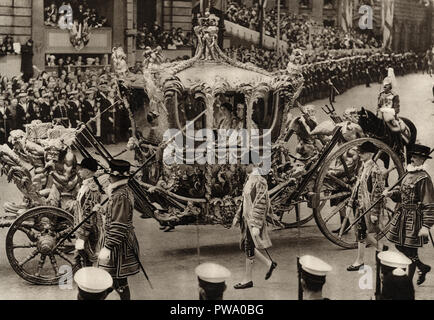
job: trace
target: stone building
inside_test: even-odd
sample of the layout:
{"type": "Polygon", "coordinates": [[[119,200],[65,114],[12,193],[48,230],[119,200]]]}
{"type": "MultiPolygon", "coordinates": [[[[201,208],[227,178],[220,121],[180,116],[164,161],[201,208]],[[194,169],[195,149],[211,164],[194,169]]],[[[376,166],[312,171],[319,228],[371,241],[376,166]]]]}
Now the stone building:
{"type": "MultiPolygon", "coordinates": [[[[3,38],[7,35],[12,35],[15,42],[23,43],[31,37],[34,41],[34,64],[41,69],[46,68],[46,55],[110,55],[113,47],[122,46],[127,54],[129,64],[133,64],[138,59],[142,59],[142,51],[136,49],[136,40],[135,36],[137,29],[145,24],[150,25],[156,22],[165,30],[170,30],[174,28],[181,28],[186,32],[192,32],[192,8],[198,4],[199,0],[88,0],[89,4],[98,8],[99,13],[107,18],[108,27],[92,30],[89,43],[79,51],[70,45],[68,31],[53,27],[44,26],[44,9],[51,0],[0,0],[0,37],[3,38]]],[[[434,28],[433,13],[433,3],[427,6],[420,0],[395,0],[395,9],[393,31],[393,49],[397,51],[408,50],[423,51],[431,45],[434,28]]],[[[340,26],[340,3],[347,0],[281,0],[281,6],[282,12],[288,11],[298,14],[306,14],[312,17],[320,24],[340,26]]],[[[360,17],[358,10],[361,3],[370,2],[374,5],[374,31],[381,35],[381,0],[354,0],[353,26],[357,27],[357,22],[360,17]]],[[[0,57],[0,66],[3,74],[17,74],[20,63],[20,55],[10,55],[5,57],[0,57]]],[[[170,58],[182,55],[191,55],[191,48],[185,48],[180,50],[168,51],[166,55],[170,58]]],[[[267,7],[271,8],[276,6],[278,0],[268,0],[267,7]]],[[[251,5],[255,0],[244,0],[244,4],[251,5]]],[[[224,0],[221,4],[223,9],[225,5],[224,0]]],[[[232,36],[228,33],[226,37],[232,36]]]]}

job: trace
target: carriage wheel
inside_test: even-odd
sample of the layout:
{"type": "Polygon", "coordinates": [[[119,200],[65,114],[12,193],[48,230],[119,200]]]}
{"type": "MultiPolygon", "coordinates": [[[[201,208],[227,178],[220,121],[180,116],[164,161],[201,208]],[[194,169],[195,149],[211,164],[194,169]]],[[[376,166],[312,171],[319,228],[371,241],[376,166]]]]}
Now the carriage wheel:
{"type": "MultiPolygon", "coordinates": [[[[303,225],[307,223],[312,220],[314,216],[312,212],[309,208],[300,210],[300,214],[301,214],[299,223],[297,223],[295,211],[295,205],[287,206],[278,206],[273,203],[273,211],[274,215],[272,219],[269,219],[269,223],[282,228],[295,228],[303,225]]],[[[303,207],[307,207],[306,202],[302,202],[297,205],[303,207]]]]}
{"type": "Polygon", "coordinates": [[[69,238],[55,250],[54,249],[58,241],[73,229],[73,219],[72,215],[61,209],[54,207],[37,207],[29,210],[15,220],[8,231],[6,239],[6,250],[9,263],[17,274],[24,279],[34,284],[47,285],[51,285],[58,284],[60,279],[69,279],[72,275],[74,263],[73,253],[74,251],[74,245],[69,238]]]}
{"type": "MultiPolygon", "coordinates": [[[[358,152],[356,148],[365,142],[370,141],[380,149],[374,156],[374,159],[387,178],[387,185],[392,186],[404,172],[403,166],[399,157],[389,146],[378,140],[370,138],[363,138],[351,141],[342,145],[328,157],[321,168],[315,183],[315,193],[317,196],[317,204],[313,210],[315,219],[318,226],[322,233],[331,241],[341,247],[350,249],[358,247],[355,235],[355,226],[346,234],[343,232],[345,228],[344,224],[345,208],[351,194],[352,188],[356,181],[358,171],[361,165],[361,161],[358,152]],[[388,169],[386,169],[382,160],[386,155],[391,159],[388,169]],[[336,234],[331,231],[340,230],[336,234]]],[[[390,213],[392,210],[393,203],[387,201],[386,208],[380,218],[380,230],[384,229],[391,217],[390,213]]]]}

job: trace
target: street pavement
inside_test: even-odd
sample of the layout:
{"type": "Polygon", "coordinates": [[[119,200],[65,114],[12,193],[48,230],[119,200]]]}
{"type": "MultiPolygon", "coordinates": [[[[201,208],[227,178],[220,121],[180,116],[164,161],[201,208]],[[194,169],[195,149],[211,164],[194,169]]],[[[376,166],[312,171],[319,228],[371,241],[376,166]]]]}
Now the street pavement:
{"type": "MultiPolygon", "coordinates": [[[[254,270],[254,287],[246,290],[234,290],[233,285],[242,279],[244,268],[244,254],[239,248],[239,229],[226,229],[221,226],[178,226],[174,231],[166,233],[159,230],[159,224],[154,220],[141,218],[137,213],[134,219],[135,230],[140,244],[140,257],[155,289],[150,288],[143,274],[134,275],[129,280],[133,299],[165,299],[194,300],[198,299],[197,281],[194,270],[198,263],[213,261],[225,266],[233,273],[223,298],[239,300],[297,300],[297,282],[296,259],[297,255],[312,254],[328,262],[334,269],[328,276],[324,291],[325,295],[331,299],[354,300],[368,300],[373,297],[375,286],[375,269],[374,248],[368,248],[366,254],[367,273],[347,272],[345,268],[355,260],[356,250],[345,250],[333,244],[323,236],[313,220],[306,225],[300,228],[300,238],[297,229],[270,231],[273,246],[269,251],[278,265],[270,279],[264,280],[267,268],[258,261],[254,270]]],[[[418,129],[418,138],[420,142],[434,147],[432,122],[434,114],[432,99],[432,78],[426,75],[417,74],[397,78],[399,87],[397,91],[401,99],[401,114],[414,122],[418,129]]],[[[63,289],[58,286],[40,286],[31,284],[22,279],[12,270],[6,257],[5,244],[7,229],[0,229],[0,300],[25,299],[48,300],[67,300],[76,298],[77,291],[75,283],[71,289],[63,289]]],[[[346,107],[366,107],[371,110],[375,110],[380,84],[373,84],[370,89],[363,86],[351,89],[337,98],[335,105],[338,114],[342,114],[346,107]]],[[[7,183],[5,177],[0,177],[0,207],[6,201],[18,201],[21,195],[14,185],[7,183]]],[[[423,286],[416,287],[416,299],[434,299],[434,272],[430,272],[423,286]]],[[[430,244],[420,251],[421,259],[434,267],[434,249],[430,244]]],[[[124,145],[114,145],[108,147],[113,154],[122,150],[124,145]]],[[[318,108],[318,120],[328,120],[327,116],[318,108]]],[[[434,160],[428,164],[430,174],[434,176],[434,160]]],[[[323,100],[312,103],[319,107],[329,102],[323,100]]],[[[132,153],[128,152],[121,157],[132,161],[132,153]]],[[[111,293],[107,299],[118,299],[117,293],[111,293]]],[[[307,208],[303,208],[303,214],[309,213],[307,208]]]]}

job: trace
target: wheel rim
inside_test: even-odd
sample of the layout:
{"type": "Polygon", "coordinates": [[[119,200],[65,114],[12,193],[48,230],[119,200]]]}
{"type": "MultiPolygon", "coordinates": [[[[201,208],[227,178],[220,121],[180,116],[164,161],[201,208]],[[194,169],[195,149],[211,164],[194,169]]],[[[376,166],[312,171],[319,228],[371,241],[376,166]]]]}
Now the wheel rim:
{"type": "MultiPolygon", "coordinates": [[[[361,162],[355,149],[368,140],[378,147],[379,151],[374,157],[381,170],[388,173],[388,183],[390,187],[403,175],[404,171],[400,158],[394,153],[392,149],[382,142],[372,138],[363,138],[348,142],[342,145],[327,158],[320,171],[317,179],[315,183],[315,193],[318,197],[318,202],[319,206],[314,206],[313,210],[315,219],[320,230],[329,240],[341,247],[351,249],[358,247],[355,235],[355,226],[347,233],[342,233],[345,229],[343,222],[339,216],[345,212],[345,207],[351,194],[351,191],[356,181],[358,169],[360,168],[361,162]],[[382,159],[385,154],[390,158],[389,170],[386,169],[382,159]],[[334,230],[340,230],[340,233],[333,233],[334,230]],[[354,156],[353,160],[349,156],[354,156]]],[[[382,231],[389,221],[392,203],[386,203],[387,210],[384,210],[380,217],[380,228],[382,231]]]]}
{"type": "Polygon", "coordinates": [[[300,219],[299,223],[297,223],[295,211],[295,207],[296,203],[287,204],[287,200],[290,195],[294,190],[290,188],[280,192],[278,196],[273,196],[271,201],[273,208],[273,218],[271,223],[277,226],[284,228],[294,228],[298,226],[302,226],[310,221],[314,218],[313,213],[310,209],[304,210],[305,207],[308,207],[307,201],[302,201],[297,204],[301,207],[300,214],[300,219]]]}
{"type": "Polygon", "coordinates": [[[55,250],[54,249],[59,240],[72,230],[73,226],[73,217],[67,212],[55,207],[38,207],[29,210],[16,219],[8,231],[6,239],[6,250],[8,259],[10,264],[16,273],[25,280],[35,284],[50,285],[59,284],[60,280],[72,277],[74,263],[74,259],[73,255],[74,247],[69,239],[55,250]]]}

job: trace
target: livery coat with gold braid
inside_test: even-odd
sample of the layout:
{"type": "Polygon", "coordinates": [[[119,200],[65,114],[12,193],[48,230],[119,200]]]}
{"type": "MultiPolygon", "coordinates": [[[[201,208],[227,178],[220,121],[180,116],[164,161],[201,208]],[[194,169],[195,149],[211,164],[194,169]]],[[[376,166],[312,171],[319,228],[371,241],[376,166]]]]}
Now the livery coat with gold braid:
{"type": "Polygon", "coordinates": [[[242,219],[240,219],[241,231],[241,249],[247,236],[247,230],[246,226],[248,227],[256,248],[261,249],[265,249],[271,247],[272,244],[268,234],[266,219],[271,210],[271,206],[268,194],[268,187],[267,182],[261,175],[250,174],[243,191],[243,208],[237,214],[242,215],[242,219]],[[252,231],[253,226],[257,228],[261,231],[257,237],[253,236],[252,231]]]}
{"type": "MultiPolygon", "coordinates": [[[[347,205],[352,208],[357,209],[357,216],[365,211],[382,196],[382,193],[385,188],[385,181],[384,176],[378,166],[373,160],[368,160],[360,169],[357,181],[354,187],[349,201],[347,205]]],[[[365,215],[365,224],[369,233],[378,232],[378,226],[372,223],[370,217],[373,216],[379,218],[384,207],[384,201],[380,201],[377,205],[372,208],[369,213],[365,215]]]]}
{"type": "MultiPolygon", "coordinates": [[[[77,225],[87,217],[91,213],[94,206],[101,202],[101,194],[93,178],[83,180],[83,183],[77,195],[77,199],[74,206],[74,224],[77,225]]],[[[96,262],[97,258],[96,254],[99,249],[98,245],[100,240],[102,226],[102,222],[100,213],[98,213],[88,220],[77,230],[76,235],[77,237],[85,242],[85,251],[88,257],[91,262],[96,262]]]]}
{"type": "Polygon", "coordinates": [[[139,257],[139,248],[133,225],[134,196],[127,184],[128,180],[125,179],[113,184],[110,199],[107,204],[106,217],[104,228],[104,234],[101,246],[111,250],[110,260],[106,264],[99,263],[99,266],[109,272],[114,279],[124,278],[139,272],[139,264],[135,256],[135,252],[139,257]]]}
{"type": "Polygon", "coordinates": [[[422,226],[430,228],[434,225],[434,190],[431,178],[425,170],[418,170],[410,173],[405,177],[401,184],[400,190],[393,191],[392,200],[400,203],[397,207],[395,214],[391,222],[390,228],[386,236],[390,241],[401,246],[412,247],[422,247],[423,243],[422,238],[418,234],[422,226]]]}

